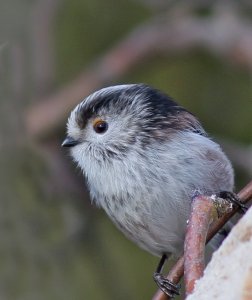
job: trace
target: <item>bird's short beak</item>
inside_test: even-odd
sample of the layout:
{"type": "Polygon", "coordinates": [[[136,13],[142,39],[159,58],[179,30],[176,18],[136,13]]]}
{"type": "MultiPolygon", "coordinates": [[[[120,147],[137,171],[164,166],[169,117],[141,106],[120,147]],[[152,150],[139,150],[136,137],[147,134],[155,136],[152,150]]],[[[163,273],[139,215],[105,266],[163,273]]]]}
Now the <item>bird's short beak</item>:
{"type": "Polygon", "coordinates": [[[78,140],[76,140],[73,138],[69,136],[67,136],[63,142],[61,146],[64,147],[72,147],[80,143],[78,140]]]}

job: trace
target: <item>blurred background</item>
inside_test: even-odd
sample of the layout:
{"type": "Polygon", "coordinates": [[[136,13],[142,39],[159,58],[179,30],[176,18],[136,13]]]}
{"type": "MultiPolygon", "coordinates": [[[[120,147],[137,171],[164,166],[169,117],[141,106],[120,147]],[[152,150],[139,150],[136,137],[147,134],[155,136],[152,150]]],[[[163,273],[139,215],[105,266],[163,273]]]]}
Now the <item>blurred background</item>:
{"type": "Polygon", "coordinates": [[[135,246],[119,233],[102,211],[92,206],[81,173],[71,161],[68,152],[60,147],[64,134],[68,114],[77,103],[94,90],[109,85],[123,83],[143,82],[163,90],[196,115],[213,138],[219,141],[235,165],[237,191],[248,182],[252,175],[252,3],[248,1],[218,1],[124,0],[16,0],[8,1],[0,0],[0,211],[0,299],[16,300],[59,299],[149,299],[157,289],[151,277],[158,260],[135,246]]]}

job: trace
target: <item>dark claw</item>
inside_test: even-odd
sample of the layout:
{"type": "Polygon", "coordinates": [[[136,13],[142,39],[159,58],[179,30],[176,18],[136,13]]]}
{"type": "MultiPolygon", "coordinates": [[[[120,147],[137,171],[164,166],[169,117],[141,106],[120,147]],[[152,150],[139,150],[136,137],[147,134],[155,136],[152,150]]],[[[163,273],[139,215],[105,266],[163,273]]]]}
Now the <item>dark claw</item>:
{"type": "Polygon", "coordinates": [[[180,294],[179,290],[180,286],[173,283],[169,280],[166,278],[160,273],[155,272],[153,276],[154,280],[160,289],[167,295],[172,298],[176,295],[178,295],[180,294]]]}
{"type": "Polygon", "coordinates": [[[221,198],[228,200],[237,206],[238,206],[242,213],[246,213],[248,209],[248,207],[244,204],[243,204],[239,198],[235,193],[227,191],[224,191],[220,192],[218,196],[221,198]]]}

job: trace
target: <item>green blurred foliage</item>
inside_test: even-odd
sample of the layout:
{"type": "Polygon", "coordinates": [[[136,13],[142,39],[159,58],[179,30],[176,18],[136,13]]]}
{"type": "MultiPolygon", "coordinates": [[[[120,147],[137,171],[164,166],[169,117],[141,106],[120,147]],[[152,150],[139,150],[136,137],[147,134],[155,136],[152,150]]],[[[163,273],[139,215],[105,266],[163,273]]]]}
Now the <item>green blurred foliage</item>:
{"type": "Polygon", "coordinates": [[[116,1],[112,0],[102,1],[97,0],[91,1],[86,1],[75,0],[71,1],[65,1],[65,5],[61,7],[57,20],[55,34],[57,51],[58,79],[61,83],[73,78],[71,77],[88,65],[99,55],[101,55],[126,33],[140,23],[150,15],[148,11],[134,1],[128,0],[122,0],[116,1]]]}
{"type": "MultiPolygon", "coordinates": [[[[10,42],[16,35],[27,48],[24,64],[26,73],[24,73],[26,88],[23,95],[8,94],[7,89],[11,87],[11,62],[9,61],[8,48],[1,50],[3,54],[0,66],[5,66],[7,70],[4,76],[0,67],[1,85],[0,149],[2,154],[0,158],[0,180],[1,184],[0,221],[1,240],[0,245],[0,299],[14,300],[65,299],[150,299],[156,288],[151,276],[159,260],[137,248],[119,232],[101,210],[91,207],[87,198],[82,177],[72,164],[69,157],[59,147],[62,135],[56,133],[58,156],[64,156],[75,182],[79,183],[81,192],[66,188],[59,172],[55,176],[53,163],[27,141],[21,118],[27,104],[31,102],[29,96],[33,90],[29,46],[27,35],[29,14],[36,1],[13,1],[14,9],[3,0],[1,7],[6,16],[2,20],[11,30],[10,40],[1,25],[1,42],[10,42]]],[[[246,71],[227,64],[206,52],[199,50],[169,57],[156,57],[143,63],[114,83],[129,82],[145,82],[165,91],[198,116],[207,130],[213,137],[217,136],[251,144],[252,130],[251,75],[246,71]]],[[[54,25],[54,39],[56,50],[56,72],[55,85],[61,87],[77,75],[138,24],[149,18],[154,13],[132,0],[106,1],[90,0],[74,0],[61,2],[54,25]]],[[[248,178],[238,173],[237,182],[243,186],[248,178]]],[[[44,141],[36,146],[44,148],[44,141]]],[[[66,124],[62,124],[63,131],[66,124]]]]}
{"type": "Polygon", "coordinates": [[[197,116],[202,122],[209,133],[214,136],[222,136],[247,143],[251,143],[252,131],[252,100],[251,95],[252,91],[250,75],[248,71],[240,70],[233,66],[228,65],[204,52],[196,51],[198,52],[188,53],[182,56],[165,59],[160,58],[154,59],[150,62],[146,62],[132,75],[126,79],[135,82],[145,82],[165,91],[197,116]]]}

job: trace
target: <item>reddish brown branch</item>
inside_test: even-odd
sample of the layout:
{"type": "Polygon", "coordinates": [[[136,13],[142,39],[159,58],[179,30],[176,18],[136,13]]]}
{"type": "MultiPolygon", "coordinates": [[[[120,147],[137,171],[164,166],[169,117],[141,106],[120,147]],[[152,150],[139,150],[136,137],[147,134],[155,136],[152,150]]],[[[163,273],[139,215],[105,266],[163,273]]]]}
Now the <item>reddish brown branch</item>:
{"type": "MultiPolygon", "coordinates": [[[[234,208],[231,212],[226,214],[215,222],[210,228],[207,237],[207,242],[211,240],[213,237],[238,210],[237,208],[234,208]]],[[[173,282],[173,283],[178,284],[183,275],[184,271],[184,256],[177,261],[177,262],[168,275],[167,278],[173,282]]],[[[238,195],[242,203],[246,203],[250,200],[252,199],[252,182],[251,180],[238,194],[238,195]]],[[[167,300],[170,298],[161,291],[160,290],[154,295],[153,300],[167,300]]]]}
{"type": "Polygon", "coordinates": [[[191,294],[194,288],[195,281],[202,277],[205,265],[205,247],[206,239],[210,224],[217,219],[217,211],[213,201],[210,197],[199,195],[193,199],[191,209],[191,213],[187,229],[184,246],[184,258],[185,256],[184,269],[185,283],[186,295],[191,294]]]}

